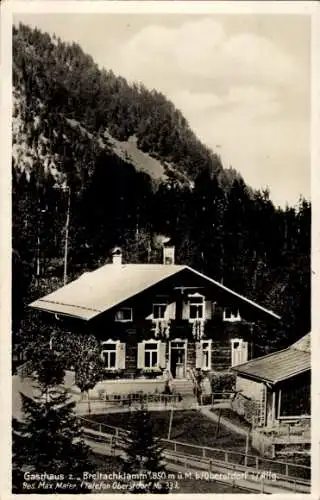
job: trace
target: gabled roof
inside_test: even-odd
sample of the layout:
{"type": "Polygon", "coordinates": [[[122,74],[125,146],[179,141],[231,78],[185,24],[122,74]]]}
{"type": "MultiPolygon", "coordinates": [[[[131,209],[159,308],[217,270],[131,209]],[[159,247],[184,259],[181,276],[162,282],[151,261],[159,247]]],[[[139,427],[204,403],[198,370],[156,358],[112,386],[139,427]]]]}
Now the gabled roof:
{"type": "Polygon", "coordinates": [[[233,367],[231,370],[246,378],[269,383],[273,385],[277,383],[310,370],[311,366],[310,339],[310,334],[308,334],[300,339],[300,340],[286,349],[257,358],[251,360],[243,364],[233,367]]]}
{"type": "Polygon", "coordinates": [[[279,316],[210,278],[187,266],[179,265],[147,264],[127,264],[123,265],[107,264],[94,271],[85,273],[76,280],[65,286],[31,303],[30,307],[53,313],[75,317],[85,320],[89,320],[102,313],[141,293],[145,290],[183,271],[188,271],[226,292],[257,309],[279,320],[279,316]]]}
{"type": "Polygon", "coordinates": [[[310,352],[311,337],[311,333],[309,333],[290,346],[290,348],[295,349],[297,349],[306,352],[310,352]]]}

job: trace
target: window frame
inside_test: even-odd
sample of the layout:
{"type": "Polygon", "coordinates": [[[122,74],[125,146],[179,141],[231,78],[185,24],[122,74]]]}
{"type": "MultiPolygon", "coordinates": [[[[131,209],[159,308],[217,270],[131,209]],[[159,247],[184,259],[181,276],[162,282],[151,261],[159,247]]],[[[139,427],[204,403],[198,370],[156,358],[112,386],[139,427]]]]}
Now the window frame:
{"type": "Polygon", "coordinates": [[[151,339],[149,340],[143,341],[144,347],[143,355],[143,359],[144,369],[154,369],[158,368],[160,361],[160,340],[151,339]],[[150,361],[152,361],[152,353],[156,353],[156,360],[155,364],[151,364],[150,361]],[[146,354],[149,353],[149,365],[146,364],[146,354]],[[155,347],[146,349],[147,344],[154,345],[154,346],[155,347]]]}
{"type": "Polygon", "coordinates": [[[200,340],[202,355],[202,370],[204,371],[208,371],[212,369],[212,339],[204,339],[200,340]],[[208,364],[207,362],[205,367],[204,365],[205,353],[208,353],[208,364]],[[204,344],[209,344],[205,347],[204,348],[204,344]]]}
{"type": "Polygon", "coordinates": [[[115,315],[115,322],[122,322],[120,323],[132,322],[133,320],[133,309],[130,307],[123,307],[119,309],[118,309],[115,315]],[[120,319],[117,317],[120,312],[125,310],[126,311],[130,311],[130,319],[120,319]]]}
{"type": "Polygon", "coordinates": [[[197,293],[193,294],[189,294],[188,297],[188,313],[189,321],[193,322],[196,321],[204,321],[205,317],[205,299],[204,295],[197,293]],[[202,312],[201,316],[191,317],[191,307],[201,307],[202,312]],[[197,299],[197,301],[193,302],[191,301],[194,300],[197,299]]]}
{"type": "Polygon", "coordinates": [[[235,308],[228,306],[223,309],[223,321],[228,322],[238,322],[242,320],[239,308],[235,308]],[[228,311],[231,313],[227,315],[226,312],[226,311],[228,311]],[[235,314],[233,313],[236,312],[235,314]]]}
{"type": "Polygon", "coordinates": [[[165,320],[166,318],[166,312],[168,304],[166,303],[160,302],[156,302],[152,304],[152,316],[154,321],[158,321],[165,320]],[[164,312],[163,316],[159,317],[158,315],[156,318],[155,313],[155,307],[162,308],[160,307],[164,307],[164,312]]]}
{"type": "Polygon", "coordinates": [[[242,338],[232,338],[231,341],[231,367],[238,366],[241,364],[247,363],[249,359],[249,351],[248,353],[249,345],[247,341],[246,341],[242,338]],[[241,345],[241,349],[245,343],[246,345],[246,359],[245,361],[241,360],[241,362],[237,364],[234,364],[234,353],[241,345]],[[234,347],[235,344],[238,344],[237,347],[234,347]]]}
{"type": "Polygon", "coordinates": [[[102,349],[101,350],[101,358],[104,364],[104,369],[109,371],[113,371],[117,369],[118,361],[118,352],[117,345],[120,344],[120,340],[114,340],[110,339],[106,341],[103,341],[101,344],[102,349]],[[110,357],[110,353],[114,353],[115,355],[115,365],[111,367],[110,365],[109,367],[110,357]],[[103,346],[109,344],[114,345],[114,349],[104,349],[103,346]],[[105,354],[107,354],[108,358],[108,366],[105,365],[106,360],[105,358],[105,354]]]}

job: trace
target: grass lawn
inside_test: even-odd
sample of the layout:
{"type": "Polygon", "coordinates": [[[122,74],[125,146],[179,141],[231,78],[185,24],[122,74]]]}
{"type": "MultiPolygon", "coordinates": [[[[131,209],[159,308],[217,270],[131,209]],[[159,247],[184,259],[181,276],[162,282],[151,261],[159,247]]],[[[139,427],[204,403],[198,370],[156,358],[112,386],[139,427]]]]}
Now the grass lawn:
{"type": "MultiPolygon", "coordinates": [[[[171,436],[171,440],[181,441],[196,445],[245,452],[245,437],[234,433],[221,425],[217,436],[216,437],[217,428],[217,424],[195,410],[182,410],[173,412],[173,420],[171,436]]],[[[85,417],[91,420],[101,423],[126,429],[128,425],[128,413],[111,413],[107,414],[92,415],[85,417]]],[[[169,425],[170,411],[153,411],[152,416],[155,434],[162,438],[167,438],[169,425]]]]}
{"type": "MultiPolygon", "coordinates": [[[[176,482],[178,483],[172,482],[175,486],[170,492],[171,494],[178,493],[237,493],[241,494],[248,493],[246,490],[230,486],[226,484],[210,481],[190,479],[184,479],[176,482]]],[[[90,457],[90,462],[96,465],[97,472],[105,473],[120,472],[122,463],[121,458],[102,455],[93,452],[90,457]]],[[[110,489],[95,491],[98,493],[109,493],[113,494],[118,493],[126,493],[123,491],[112,488],[114,482],[110,482],[110,489]]]]}
{"type": "MultiPolygon", "coordinates": [[[[251,425],[242,417],[232,410],[228,408],[221,408],[220,410],[222,418],[223,417],[224,417],[229,420],[236,425],[248,430],[248,431],[251,430],[251,425]]],[[[215,414],[218,414],[218,411],[214,411],[215,414]]]]}

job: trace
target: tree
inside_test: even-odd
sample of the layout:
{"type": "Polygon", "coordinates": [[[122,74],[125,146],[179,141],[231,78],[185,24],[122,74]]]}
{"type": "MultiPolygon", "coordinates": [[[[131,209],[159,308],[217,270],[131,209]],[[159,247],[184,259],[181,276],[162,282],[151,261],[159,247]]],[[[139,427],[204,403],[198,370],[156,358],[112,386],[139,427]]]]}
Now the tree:
{"type": "Polygon", "coordinates": [[[63,349],[65,356],[65,361],[73,366],[75,373],[75,382],[81,391],[82,393],[87,392],[88,400],[88,412],[91,413],[89,390],[94,388],[97,383],[102,379],[103,373],[103,363],[101,357],[101,349],[97,340],[93,335],[84,335],[80,334],[74,335],[70,333],[67,340],[64,342],[63,349]]]}
{"type": "Polygon", "coordinates": [[[144,409],[142,408],[131,413],[129,425],[129,431],[124,440],[123,448],[125,455],[122,471],[127,474],[138,474],[140,479],[132,488],[131,493],[168,493],[168,489],[166,485],[166,473],[162,458],[162,450],[159,438],[155,437],[150,413],[144,409]]]}
{"type": "Polygon", "coordinates": [[[32,398],[21,393],[23,413],[23,421],[13,420],[12,426],[13,432],[13,470],[12,474],[13,492],[20,493],[30,492],[39,494],[44,493],[78,493],[87,491],[82,484],[83,471],[94,471],[88,460],[90,450],[81,438],[81,430],[76,416],[73,411],[75,403],[71,401],[62,385],[64,374],[63,361],[50,349],[44,350],[33,375],[37,391],[32,398]],[[33,474],[44,474],[40,480],[32,481],[35,489],[25,489],[24,483],[28,482],[24,476],[26,472],[33,474]],[[53,480],[49,480],[52,473],[56,476],[53,480]],[[69,485],[67,490],[65,484],[69,485]]]}

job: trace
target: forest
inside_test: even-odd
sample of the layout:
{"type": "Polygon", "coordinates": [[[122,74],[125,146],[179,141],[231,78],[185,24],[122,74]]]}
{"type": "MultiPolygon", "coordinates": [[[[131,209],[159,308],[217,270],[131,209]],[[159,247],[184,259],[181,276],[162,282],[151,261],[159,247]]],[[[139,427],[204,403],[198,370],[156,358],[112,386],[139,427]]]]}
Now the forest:
{"type": "Polygon", "coordinates": [[[109,261],[112,246],[121,245],[126,262],[160,262],[160,235],[169,236],[176,245],[176,263],[187,264],[280,314],[283,320],[274,332],[265,332],[262,326],[256,325],[257,335],[267,351],[287,346],[310,330],[310,289],[311,203],[302,198],[293,206],[275,207],[268,190],[252,190],[235,170],[224,168],[218,155],[199,141],[180,111],[158,91],[145,88],[141,83],[130,84],[110,70],[102,69],[76,44],[64,43],[58,38],[21,24],[13,29],[13,98],[12,219],[13,276],[12,303],[13,335],[16,340],[25,334],[29,324],[26,305],[33,299],[62,285],[67,213],[71,214],[68,226],[68,280],[109,261]],[[122,142],[135,137],[139,149],[162,164],[165,174],[156,180],[147,171],[140,171],[130,159],[117,154],[110,137],[122,142]]]}

